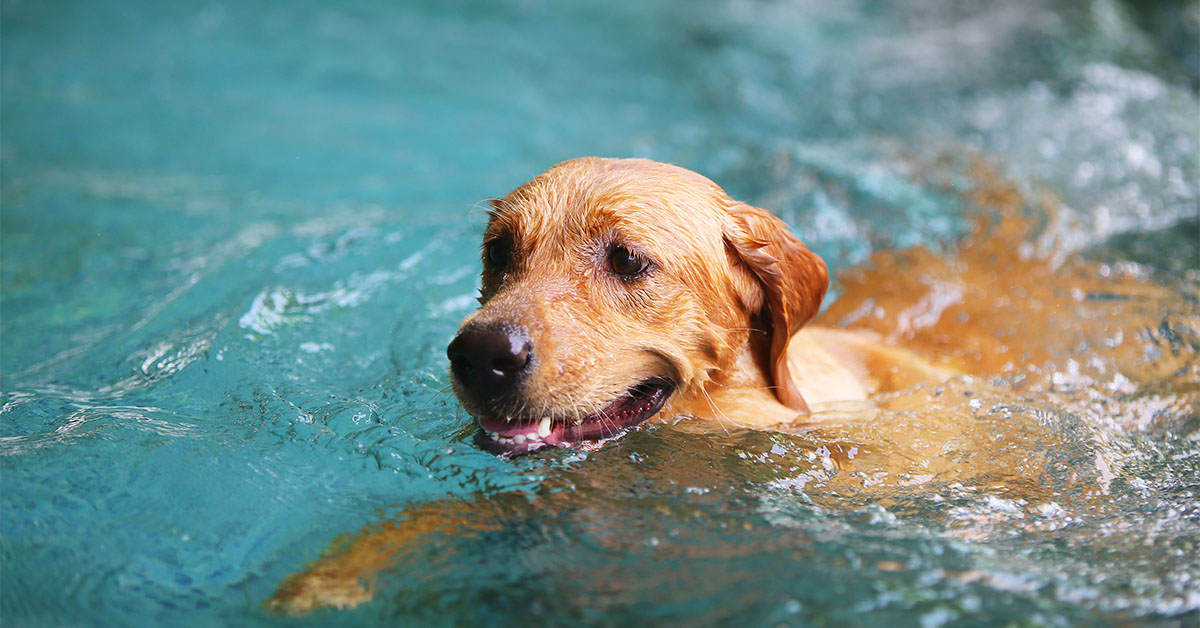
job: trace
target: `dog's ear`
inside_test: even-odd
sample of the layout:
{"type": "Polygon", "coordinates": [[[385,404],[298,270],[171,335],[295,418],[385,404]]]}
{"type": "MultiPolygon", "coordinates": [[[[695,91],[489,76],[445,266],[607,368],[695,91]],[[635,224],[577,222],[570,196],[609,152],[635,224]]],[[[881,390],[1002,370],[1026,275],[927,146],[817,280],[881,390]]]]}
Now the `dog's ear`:
{"type": "Polygon", "coordinates": [[[790,339],[797,331],[815,317],[828,286],[828,271],[824,262],[789,231],[785,223],[766,211],[741,203],[732,203],[728,209],[731,219],[724,229],[724,238],[736,261],[747,267],[756,279],[758,286],[734,286],[751,315],[767,309],[770,327],[770,374],[777,398],[785,405],[799,412],[808,412],[808,407],[789,372],[787,350],[790,339]],[[746,288],[760,288],[761,292],[748,290],[746,288]]]}

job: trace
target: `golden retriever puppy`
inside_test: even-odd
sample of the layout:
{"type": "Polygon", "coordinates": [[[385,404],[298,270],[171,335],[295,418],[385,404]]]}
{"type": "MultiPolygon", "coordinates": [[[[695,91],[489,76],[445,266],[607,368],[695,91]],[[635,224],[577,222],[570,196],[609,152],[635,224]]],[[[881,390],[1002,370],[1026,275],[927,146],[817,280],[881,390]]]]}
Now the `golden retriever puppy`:
{"type": "Polygon", "coordinates": [[[521,454],[549,446],[588,447],[647,420],[664,421],[681,415],[718,422],[727,427],[769,428],[793,421],[831,403],[864,400],[873,394],[946,378],[954,371],[936,367],[906,351],[881,344],[862,333],[830,329],[801,329],[816,316],[829,282],[826,265],[769,212],[733,200],[711,180],[683,168],[641,159],[580,158],[560,163],[493,204],[484,238],[481,308],[467,319],[448,349],[454,392],[481,427],[478,443],[500,454],[521,454]]]}

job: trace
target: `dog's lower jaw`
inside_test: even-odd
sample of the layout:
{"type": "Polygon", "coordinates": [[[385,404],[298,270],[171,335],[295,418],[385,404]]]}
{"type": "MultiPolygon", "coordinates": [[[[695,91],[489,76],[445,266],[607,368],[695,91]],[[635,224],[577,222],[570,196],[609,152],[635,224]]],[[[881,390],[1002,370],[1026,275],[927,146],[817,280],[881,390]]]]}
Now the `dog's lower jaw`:
{"type": "Polygon", "coordinates": [[[628,430],[654,416],[666,405],[676,388],[670,379],[653,376],[630,388],[628,392],[600,411],[578,420],[565,420],[551,416],[482,416],[477,419],[480,427],[475,440],[482,449],[504,456],[520,455],[553,446],[575,449],[593,449],[600,443],[623,434],[628,430]]]}

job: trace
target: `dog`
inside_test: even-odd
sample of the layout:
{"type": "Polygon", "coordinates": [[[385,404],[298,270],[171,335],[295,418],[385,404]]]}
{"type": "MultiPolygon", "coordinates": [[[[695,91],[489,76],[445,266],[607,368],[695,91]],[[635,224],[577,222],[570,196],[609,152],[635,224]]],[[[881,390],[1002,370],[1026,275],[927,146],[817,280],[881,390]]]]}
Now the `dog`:
{"type": "Polygon", "coordinates": [[[581,158],[558,164],[504,198],[493,201],[484,237],[481,308],[466,320],[448,349],[454,393],[480,426],[478,442],[483,448],[504,455],[525,454],[548,446],[590,448],[644,421],[669,421],[684,415],[730,427],[767,429],[794,422],[832,404],[866,401],[873,395],[946,379],[956,372],[860,332],[805,326],[816,316],[830,281],[826,265],[770,212],[735,201],[709,179],[679,167],[642,159],[581,158]]]}
{"type": "MultiPolygon", "coordinates": [[[[972,472],[994,483],[1008,477],[1033,500],[1050,486],[1028,470],[1052,462],[1053,452],[1083,452],[1095,459],[1095,474],[1071,474],[1072,487],[1056,487],[1055,499],[1086,494],[1113,477],[1105,452],[1085,444],[1092,431],[1045,430],[1036,414],[1021,425],[1015,415],[1002,435],[969,414],[985,400],[1020,403],[1012,388],[1037,398],[1057,393],[1059,368],[1096,370],[1096,381],[1115,372],[1148,374],[1145,344],[1111,339],[1154,336],[1135,331],[1162,327],[1164,313],[1181,308],[1177,294],[1135,281],[1090,278],[1070,265],[1047,263],[1018,245],[1030,239],[1029,220],[1009,220],[1025,205],[1020,195],[991,172],[976,172],[972,202],[988,209],[952,260],[919,248],[876,254],[867,267],[841,277],[842,298],[817,316],[830,281],[826,265],[772,213],[731,199],[716,183],[688,169],[641,159],[580,158],[560,163],[492,204],[483,238],[480,308],[466,319],[447,349],[452,389],[477,426],[476,443],[506,458],[554,447],[594,450],[649,421],[712,431],[820,429],[829,442],[859,442],[862,447],[821,448],[826,470],[856,463],[899,487],[959,479],[972,472]]],[[[370,579],[426,534],[474,534],[522,513],[570,508],[571,491],[545,490],[532,499],[522,492],[499,492],[473,500],[445,499],[407,509],[401,517],[340,540],[320,560],[287,579],[265,604],[270,611],[302,614],[321,607],[353,607],[373,597],[370,579]]],[[[1161,373],[1187,373],[1188,364],[1166,357],[1161,373]]],[[[1079,407],[1094,402],[1084,390],[1079,407]]]]}

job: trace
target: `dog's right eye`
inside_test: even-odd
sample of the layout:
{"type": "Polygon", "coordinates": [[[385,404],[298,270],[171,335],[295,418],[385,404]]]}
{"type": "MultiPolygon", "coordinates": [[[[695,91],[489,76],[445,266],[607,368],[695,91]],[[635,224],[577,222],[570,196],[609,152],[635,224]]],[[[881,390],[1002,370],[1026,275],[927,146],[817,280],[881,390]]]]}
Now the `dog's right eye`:
{"type": "Polygon", "coordinates": [[[643,258],[639,255],[622,246],[615,246],[610,250],[608,258],[609,264],[613,272],[623,277],[635,277],[646,271],[649,265],[648,261],[643,258]]]}
{"type": "Polygon", "coordinates": [[[485,258],[487,263],[493,268],[500,269],[507,267],[511,259],[512,251],[512,242],[506,238],[496,238],[485,243],[485,258]]]}

